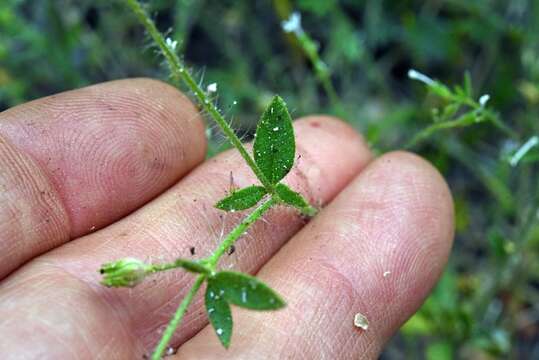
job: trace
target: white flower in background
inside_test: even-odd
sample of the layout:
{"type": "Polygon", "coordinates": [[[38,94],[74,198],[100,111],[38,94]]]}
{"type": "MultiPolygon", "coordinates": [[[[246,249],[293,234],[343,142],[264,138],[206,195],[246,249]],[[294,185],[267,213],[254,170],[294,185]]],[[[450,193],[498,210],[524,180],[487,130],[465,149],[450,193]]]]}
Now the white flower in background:
{"type": "Polygon", "coordinates": [[[290,33],[294,33],[297,35],[303,34],[303,30],[301,24],[301,14],[298,12],[293,12],[290,16],[288,20],[282,22],[282,27],[285,32],[290,33]]]}
{"type": "Polygon", "coordinates": [[[172,40],[172,39],[167,37],[165,40],[167,46],[172,50],[175,51],[178,43],[177,40],[172,40]]]}
{"type": "Polygon", "coordinates": [[[534,147],[538,145],[539,145],[539,136],[533,136],[525,143],[524,143],[510,159],[509,162],[511,166],[515,167],[526,154],[534,147]]]}
{"type": "Polygon", "coordinates": [[[482,95],[479,99],[479,104],[483,107],[485,106],[490,99],[490,95],[489,94],[486,94],[482,95]]]}
{"type": "Polygon", "coordinates": [[[208,93],[215,93],[217,90],[217,83],[212,83],[208,85],[206,89],[208,93]]]}
{"type": "Polygon", "coordinates": [[[426,75],[417,71],[414,69],[410,69],[408,72],[408,77],[411,79],[419,81],[424,83],[427,85],[431,86],[435,85],[435,81],[426,75]]]}

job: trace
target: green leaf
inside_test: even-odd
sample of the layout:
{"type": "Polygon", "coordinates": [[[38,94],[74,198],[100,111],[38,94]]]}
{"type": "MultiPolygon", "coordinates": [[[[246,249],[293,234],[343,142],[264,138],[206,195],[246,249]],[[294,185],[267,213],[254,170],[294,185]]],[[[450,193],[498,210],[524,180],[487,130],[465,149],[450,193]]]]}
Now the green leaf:
{"type": "Polygon", "coordinates": [[[280,184],[276,185],[275,190],[282,201],[289,205],[296,207],[304,213],[310,216],[314,216],[317,210],[311,206],[300,193],[294,191],[284,184],[280,183],[280,184]]]}
{"type": "Polygon", "coordinates": [[[215,331],[217,336],[222,344],[225,348],[229,348],[232,332],[233,324],[230,306],[228,302],[223,297],[223,292],[217,285],[214,280],[211,278],[209,279],[205,295],[205,301],[206,311],[211,324],[215,331]]]}
{"type": "Polygon", "coordinates": [[[286,105],[282,98],[275,96],[262,115],[257,127],[254,144],[254,158],[256,163],[271,184],[275,184],[281,180],[290,170],[294,162],[295,152],[295,141],[291,118],[286,107],[286,105]]]}
{"type": "Polygon", "coordinates": [[[280,296],[265,284],[254,277],[243,273],[227,271],[222,271],[214,275],[210,280],[215,289],[219,289],[219,294],[223,296],[228,302],[241,307],[256,310],[273,310],[282,308],[286,305],[280,296]]]}
{"type": "Polygon", "coordinates": [[[219,201],[215,206],[216,208],[227,211],[231,211],[244,210],[252,207],[258,203],[262,199],[266,193],[265,187],[253,185],[234,192],[227,197],[219,201]]]}

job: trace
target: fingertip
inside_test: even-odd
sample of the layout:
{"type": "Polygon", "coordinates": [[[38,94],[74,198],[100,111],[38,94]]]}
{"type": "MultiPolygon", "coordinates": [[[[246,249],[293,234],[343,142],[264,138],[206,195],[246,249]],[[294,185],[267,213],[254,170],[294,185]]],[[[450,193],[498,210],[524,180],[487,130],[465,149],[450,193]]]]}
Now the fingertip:
{"type": "Polygon", "coordinates": [[[297,184],[310,196],[311,200],[324,204],[332,200],[369,162],[372,158],[372,154],[360,133],[343,121],[334,117],[322,115],[315,115],[297,119],[294,123],[296,135],[298,158],[296,162],[295,179],[302,179],[305,184],[297,184]]]}
{"type": "Polygon", "coordinates": [[[309,134],[312,137],[316,139],[317,135],[328,137],[333,141],[337,140],[342,141],[345,148],[344,150],[348,150],[351,154],[355,154],[368,157],[370,159],[371,155],[367,143],[361,133],[355,129],[345,121],[336,117],[328,115],[311,115],[297,119],[294,123],[300,134],[304,128],[310,129],[309,134]]]}

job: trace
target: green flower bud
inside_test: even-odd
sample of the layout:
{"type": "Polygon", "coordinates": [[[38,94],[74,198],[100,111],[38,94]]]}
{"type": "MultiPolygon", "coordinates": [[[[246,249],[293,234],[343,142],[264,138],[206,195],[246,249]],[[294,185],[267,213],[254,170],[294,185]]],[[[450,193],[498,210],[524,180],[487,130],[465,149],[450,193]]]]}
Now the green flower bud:
{"type": "Polygon", "coordinates": [[[103,276],[101,283],[108,287],[133,287],[140,283],[151,270],[151,266],[135,258],[127,258],[108,263],[102,265],[99,271],[103,276]]]}

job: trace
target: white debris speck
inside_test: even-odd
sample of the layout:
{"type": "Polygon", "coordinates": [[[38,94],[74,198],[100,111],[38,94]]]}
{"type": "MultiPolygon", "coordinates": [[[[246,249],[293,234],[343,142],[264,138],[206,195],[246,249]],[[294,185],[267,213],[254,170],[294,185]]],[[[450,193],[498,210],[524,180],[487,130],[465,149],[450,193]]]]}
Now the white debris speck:
{"type": "Polygon", "coordinates": [[[166,355],[169,356],[174,354],[174,348],[170,347],[168,347],[166,351],[166,355]]]}
{"type": "Polygon", "coordinates": [[[244,290],[242,293],[242,302],[245,303],[247,302],[247,294],[244,290]]]}
{"type": "Polygon", "coordinates": [[[490,99],[490,95],[488,94],[483,94],[479,99],[479,104],[482,106],[480,107],[484,107],[490,99]]]}
{"type": "Polygon", "coordinates": [[[522,145],[514,155],[510,158],[509,162],[512,167],[516,166],[525,155],[534,147],[538,145],[539,145],[539,136],[532,136],[527,142],[522,145]]]}
{"type": "Polygon", "coordinates": [[[94,231],[96,228],[95,224],[94,227],[93,225],[90,229],[90,231],[94,231]]]}
{"type": "Polygon", "coordinates": [[[237,105],[237,101],[234,100],[232,103],[233,105],[237,105]]]}
{"type": "Polygon", "coordinates": [[[363,314],[359,313],[356,313],[354,317],[354,324],[355,326],[364,330],[367,330],[369,326],[369,323],[367,319],[363,314]]]}
{"type": "Polygon", "coordinates": [[[172,40],[172,39],[167,37],[165,41],[167,46],[172,50],[175,51],[178,43],[176,40],[172,40]]]}
{"type": "Polygon", "coordinates": [[[282,22],[282,27],[285,32],[290,33],[295,33],[296,35],[300,35],[304,32],[303,31],[301,24],[301,14],[298,12],[293,12],[287,20],[282,22]]]}
{"type": "Polygon", "coordinates": [[[213,308],[209,308],[208,311],[209,315],[210,314],[216,310],[213,308]]]}
{"type": "Polygon", "coordinates": [[[274,127],[272,130],[275,132],[279,130],[279,127],[274,127]]]}
{"type": "Polygon", "coordinates": [[[215,93],[217,90],[217,83],[212,83],[207,86],[207,92],[210,93],[215,93]]]}
{"type": "Polygon", "coordinates": [[[219,336],[223,334],[223,330],[220,328],[216,329],[217,336],[218,334],[219,336]]]}
{"type": "Polygon", "coordinates": [[[384,278],[390,275],[391,273],[391,271],[384,271],[383,276],[384,278]]]}
{"type": "Polygon", "coordinates": [[[417,71],[414,69],[410,69],[408,72],[408,76],[410,79],[417,80],[431,86],[435,84],[435,81],[426,75],[417,71]]]}

